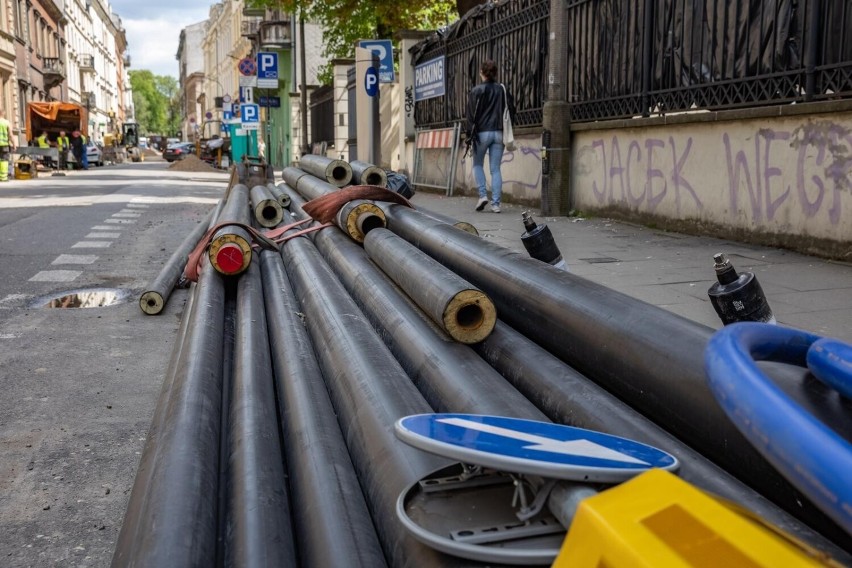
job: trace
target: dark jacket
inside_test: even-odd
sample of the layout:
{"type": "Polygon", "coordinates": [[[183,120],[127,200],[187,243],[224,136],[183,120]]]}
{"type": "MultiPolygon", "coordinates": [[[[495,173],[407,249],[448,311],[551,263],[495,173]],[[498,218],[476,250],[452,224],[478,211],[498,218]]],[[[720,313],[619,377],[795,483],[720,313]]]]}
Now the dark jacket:
{"type": "MultiPolygon", "coordinates": [[[[467,123],[465,132],[469,138],[476,133],[488,131],[503,131],[504,90],[500,82],[487,81],[474,87],[469,94],[467,109],[467,123]]],[[[514,127],[515,121],[515,110],[513,98],[507,89],[509,110],[514,127]]]]}

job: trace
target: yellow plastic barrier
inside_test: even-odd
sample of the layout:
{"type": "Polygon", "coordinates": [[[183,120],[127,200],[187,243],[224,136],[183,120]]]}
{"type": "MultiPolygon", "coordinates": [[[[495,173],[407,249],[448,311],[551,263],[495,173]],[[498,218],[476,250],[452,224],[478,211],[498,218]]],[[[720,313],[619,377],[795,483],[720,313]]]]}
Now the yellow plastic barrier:
{"type": "Polygon", "coordinates": [[[740,514],[670,473],[660,470],[652,470],[633,479],[585,500],[581,504],[553,568],[791,568],[839,565],[817,551],[811,550],[740,514]]]}

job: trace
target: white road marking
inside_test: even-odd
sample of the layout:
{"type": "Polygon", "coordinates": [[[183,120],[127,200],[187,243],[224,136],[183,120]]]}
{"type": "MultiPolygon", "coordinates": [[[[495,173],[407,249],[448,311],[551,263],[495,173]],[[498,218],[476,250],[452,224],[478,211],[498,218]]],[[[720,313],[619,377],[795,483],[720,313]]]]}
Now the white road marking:
{"type": "Polygon", "coordinates": [[[4,304],[8,303],[17,302],[23,300],[28,300],[33,296],[26,294],[10,294],[0,300],[0,304],[4,304]]]}
{"type": "Polygon", "coordinates": [[[136,203],[131,202],[125,205],[127,206],[125,207],[138,208],[144,209],[149,208],[149,205],[136,203]]]}
{"type": "Polygon", "coordinates": [[[118,212],[120,213],[115,213],[111,216],[114,218],[137,218],[141,216],[141,213],[128,213],[118,212]]]}
{"type": "Polygon", "coordinates": [[[16,339],[18,336],[14,334],[8,333],[0,333],[0,339],[16,339]]]}
{"type": "Polygon", "coordinates": [[[118,229],[118,227],[97,225],[92,227],[91,230],[96,231],[113,231],[117,229],[118,229]]]}
{"type": "Polygon", "coordinates": [[[41,282],[68,282],[72,281],[82,274],[82,271],[62,270],[55,270],[51,271],[41,271],[28,280],[30,281],[41,282]]]}
{"type": "Polygon", "coordinates": [[[137,216],[141,215],[142,212],[132,209],[123,209],[118,212],[119,213],[131,213],[137,216]]]}
{"type": "Polygon", "coordinates": [[[135,224],[137,220],[125,219],[107,219],[103,221],[105,222],[103,223],[113,224],[135,224]]]}
{"type": "Polygon", "coordinates": [[[122,233],[116,232],[92,232],[87,235],[83,238],[92,239],[115,239],[120,237],[122,233]]]}
{"type": "Polygon", "coordinates": [[[73,264],[93,264],[99,257],[95,255],[74,255],[62,254],[54,260],[50,265],[73,264]]]}
{"type": "Polygon", "coordinates": [[[108,247],[113,243],[110,241],[81,241],[71,246],[71,248],[106,248],[108,247]]]}

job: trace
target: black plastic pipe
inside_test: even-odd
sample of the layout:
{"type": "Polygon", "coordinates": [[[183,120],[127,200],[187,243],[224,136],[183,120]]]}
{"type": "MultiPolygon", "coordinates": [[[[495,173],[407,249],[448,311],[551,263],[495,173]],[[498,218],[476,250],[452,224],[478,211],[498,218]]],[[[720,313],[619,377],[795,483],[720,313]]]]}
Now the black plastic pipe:
{"type": "Polygon", "coordinates": [[[280,223],[283,216],[281,203],[272,194],[269,190],[266,185],[257,185],[251,188],[250,193],[251,210],[253,213],[253,218],[260,227],[267,228],[275,227],[280,223]]]}
{"type": "Polygon", "coordinates": [[[216,557],[217,517],[218,470],[221,400],[224,287],[222,281],[207,261],[203,260],[197,292],[187,329],[186,341],[175,364],[174,378],[165,407],[162,424],[146,445],[137,476],[143,476],[143,484],[132,492],[112,566],[212,566],[216,557]]]}
{"type": "Polygon", "coordinates": [[[830,554],[839,561],[852,564],[852,558],[829,541],[717,466],[700,454],[551,354],[500,320],[492,333],[485,341],[475,346],[474,350],[550,418],[555,422],[607,433],[643,442],[675,455],[681,463],[678,476],[704,490],[741,505],[776,526],[820,550],[830,554]]]}
{"type": "MultiPolygon", "coordinates": [[[[343,284],[379,332],[384,341],[431,406],[440,412],[459,412],[484,413],[546,421],[546,417],[467,346],[453,341],[440,330],[428,323],[425,316],[385,274],[370,259],[364,250],[332,227],[315,233],[314,239],[319,249],[343,284]]],[[[299,200],[294,198],[290,205],[300,217],[304,217],[299,200]]]]}
{"type": "Polygon", "coordinates": [[[228,508],[225,563],[230,566],[296,566],[296,560],[282,452],[278,431],[272,368],[259,267],[254,261],[238,281],[233,383],[230,400],[229,427],[228,508]]]}
{"type": "Polygon", "coordinates": [[[419,212],[425,215],[448,224],[462,230],[477,236],[480,234],[474,225],[466,221],[461,221],[448,216],[422,207],[418,205],[416,208],[419,212]]]}
{"type": "Polygon", "coordinates": [[[183,273],[189,254],[207,231],[208,227],[216,212],[215,208],[210,211],[205,220],[201,222],[186,236],[184,240],[172,254],[157,276],[148,286],[139,298],[139,305],[143,312],[149,315],[156,315],[162,312],[175,286],[183,273]]]}
{"type": "MultiPolygon", "coordinates": [[[[431,408],[423,398],[325,262],[311,241],[303,236],[287,241],[281,250],[287,272],[303,311],[309,333],[314,344],[331,399],[359,478],[388,562],[391,566],[457,566],[458,559],[444,555],[420,543],[410,536],[396,519],[395,506],[398,495],[416,481],[451,462],[415,449],[398,440],[394,433],[394,422],[407,415],[431,412],[431,408]]],[[[285,214],[285,223],[291,217],[285,214]]]]}
{"type": "Polygon", "coordinates": [[[266,187],[283,208],[287,208],[290,203],[290,198],[280,189],[273,183],[269,183],[266,187]]]}
{"type": "MultiPolygon", "coordinates": [[[[447,226],[411,209],[393,204],[381,204],[389,222],[387,227],[489,294],[497,307],[501,319],[566,362],[798,518],[837,543],[840,529],[792,487],[742,436],[715,401],[707,385],[702,365],[704,349],[712,332],[710,328],[589,281],[447,226]]],[[[810,411],[835,426],[849,419],[838,404],[824,404],[827,397],[809,397],[797,392],[793,396],[810,411]]],[[[774,374],[800,385],[802,373],[782,370],[774,374]]]]}
{"type": "Polygon", "coordinates": [[[363,161],[355,160],[350,162],[352,173],[352,183],[358,185],[371,185],[383,187],[387,187],[387,174],[383,169],[373,164],[363,161]]]}
{"type": "MultiPolygon", "coordinates": [[[[342,205],[337,214],[334,221],[336,225],[358,242],[362,242],[366,233],[373,228],[385,226],[384,212],[373,202],[359,199],[348,202],[342,205]]],[[[285,183],[280,186],[282,192],[287,186],[306,200],[310,200],[340,191],[340,189],[296,168],[288,167],[283,170],[282,175],[285,183]]]]}
{"type": "MultiPolygon", "coordinates": [[[[251,237],[247,231],[241,227],[234,225],[229,225],[221,228],[213,235],[208,250],[208,258],[216,271],[224,275],[238,275],[246,269],[251,261],[252,253],[251,245],[252,241],[251,237]]],[[[219,224],[232,222],[249,225],[249,190],[244,184],[236,184],[230,190],[227,201],[219,216],[219,224]]]]}
{"type": "Polygon", "coordinates": [[[260,253],[269,336],[288,474],[293,518],[298,520],[294,525],[300,563],[304,566],[367,566],[379,568],[387,564],[339,425],[316,358],[315,351],[301,318],[302,310],[297,301],[278,253],[267,250],[260,253]]]}
{"type": "Polygon", "coordinates": [[[138,537],[140,516],[138,513],[143,505],[153,473],[153,463],[157,454],[157,446],[165,422],[178,361],[187,344],[187,337],[198,290],[197,284],[193,283],[190,288],[179,327],[163,381],[155,410],[146,437],[146,441],[134,481],[124,519],[117,542],[112,565],[121,566],[129,564],[134,546],[134,539],[138,537]]]}
{"type": "Polygon", "coordinates": [[[439,326],[454,340],[467,344],[479,343],[490,334],[497,320],[496,308],[487,295],[453,272],[447,269],[408,242],[386,229],[378,228],[367,233],[364,243],[364,249],[369,257],[394,282],[439,326]]]}
{"type": "Polygon", "coordinates": [[[314,154],[308,154],[301,157],[299,161],[299,168],[310,174],[339,188],[350,184],[352,179],[353,173],[352,167],[345,161],[314,154]]]}

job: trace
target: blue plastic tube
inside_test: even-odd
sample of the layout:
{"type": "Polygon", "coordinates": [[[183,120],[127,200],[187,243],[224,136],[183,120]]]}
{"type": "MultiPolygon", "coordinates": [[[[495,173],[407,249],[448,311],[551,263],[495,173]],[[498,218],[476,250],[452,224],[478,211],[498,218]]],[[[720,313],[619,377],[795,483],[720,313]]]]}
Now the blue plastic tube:
{"type": "Polygon", "coordinates": [[[705,353],[705,368],[711,390],[728,416],[755,447],[779,472],[811,499],[813,503],[840,525],[847,533],[852,534],[852,445],[801,408],[777,387],[755,364],[759,360],[783,362],[805,366],[809,348],[821,338],[803,331],[761,323],[744,322],[730,325],[716,332],[710,340],[705,353]]]}
{"type": "Polygon", "coordinates": [[[806,359],[809,370],[820,380],[847,398],[852,398],[852,345],[830,338],[823,338],[813,343],[807,353],[806,359]]]}

